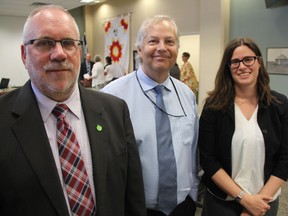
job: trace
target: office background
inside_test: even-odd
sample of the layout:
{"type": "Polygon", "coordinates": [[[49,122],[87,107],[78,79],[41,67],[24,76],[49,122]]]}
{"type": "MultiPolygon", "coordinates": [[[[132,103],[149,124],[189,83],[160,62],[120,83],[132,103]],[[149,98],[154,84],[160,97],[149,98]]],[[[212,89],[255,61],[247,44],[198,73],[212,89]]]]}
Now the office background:
{"type": "MultiPolygon", "coordinates": [[[[198,52],[199,65],[197,71],[199,75],[200,86],[199,99],[199,112],[201,111],[203,99],[206,97],[206,92],[212,89],[214,85],[214,79],[222,54],[224,47],[229,40],[237,36],[245,36],[254,38],[259,45],[263,53],[265,62],[267,47],[288,47],[288,30],[287,26],[288,14],[288,6],[277,7],[273,8],[266,8],[265,0],[176,0],[107,0],[106,2],[90,6],[85,6],[71,10],[80,28],[80,33],[86,32],[88,44],[88,48],[92,55],[104,53],[104,38],[103,23],[104,19],[126,13],[131,13],[131,17],[130,72],[133,67],[132,53],[137,32],[142,21],[148,16],[159,14],[166,14],[175,18],[182,36],[191,35],[199,35],[199,54],[198,52]]],[[[0,16],[0,77],[7,77],[11,79],[10,86],[20,86],[24,84],[29,77],[22,63],[21,59],[20,46],[22,42],[22,30],[26,17],[14,16],[0,16]]],[[[271,88],[288,95],[287,80],[288,82],[288,75],[279,75],[271,74],[271,88]]]]}

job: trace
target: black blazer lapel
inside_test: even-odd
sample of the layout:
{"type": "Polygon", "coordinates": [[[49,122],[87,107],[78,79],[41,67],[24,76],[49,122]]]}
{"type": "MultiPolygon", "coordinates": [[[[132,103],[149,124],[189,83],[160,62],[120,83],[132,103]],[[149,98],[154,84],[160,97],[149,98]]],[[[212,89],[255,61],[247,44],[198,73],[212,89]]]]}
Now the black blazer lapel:
{"type": "Polygon", "coordinates": [[[54,160],[43,122],[34,94],[30,86],[30,82],[28,82],[20,91],[15,103],[15,105],[11,112],[19,116],[14,125],[13,126],[13,130],[22,148],[24,153],[29,161],[41,185],[54,206],[59,215],[69,215],[66,203],[59,178],[54,160]]]}
{"type": "Polygon", "coordinates": [[[103,114],[103,108],[101,102],[97,96],[95,96],[95,92],[90,92],[80,87],[80,94],[85,96],[81,97],[82,102],[82,106],[84,113],[89,139],[93,164],[93,176],[95,188],[96,198],[97,211],[97,215],[103,215],[104,208],[105,194],[107,171],[107,150],[108,138],[107,123],[103,114]]]}

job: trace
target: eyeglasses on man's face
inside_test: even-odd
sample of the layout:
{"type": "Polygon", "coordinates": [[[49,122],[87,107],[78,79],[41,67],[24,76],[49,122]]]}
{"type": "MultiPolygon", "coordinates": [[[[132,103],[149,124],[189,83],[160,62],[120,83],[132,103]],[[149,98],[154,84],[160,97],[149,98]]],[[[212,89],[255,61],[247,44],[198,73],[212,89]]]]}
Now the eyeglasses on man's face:
{"type": "Polygon", "coordinates": [[[78,48],[78,46],[83,45],[83,42],[80,40],[69,39],[57,40],[44,38],[40,38],[38,39],[34,39],[30,40],[23,45],[32,45],[40,52],[49,52],[55,47],[57,42],[59,42],[61,45],[64,51],[71,53],[74,53],[78,48]]]}
{"type": "Polygon", "coordinates": [[[259,58],[259,56],[248,56],[246,57],[245,57],[241,60],[237,59],[233,59],[229,62],[228,63],[228,64],[231,69],[235,69],[239,68],[241,62],[246,66],[248,67],[254,65],[255,61],[255,60],[259,58]]]}

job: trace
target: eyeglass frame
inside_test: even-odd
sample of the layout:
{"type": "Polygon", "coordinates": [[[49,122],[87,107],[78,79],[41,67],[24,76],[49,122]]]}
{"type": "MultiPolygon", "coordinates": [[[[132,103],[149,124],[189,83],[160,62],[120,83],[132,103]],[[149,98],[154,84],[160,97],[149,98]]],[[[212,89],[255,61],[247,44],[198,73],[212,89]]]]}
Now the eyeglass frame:
{"type": "MultiPolygon", "coordinates": [[[[54,46],[50,48],[50,50],[48,50],[46,51],[51,51],[52,48],[54,48],[55,47],[57,42],[59,42],[60,43],[63,50],[68,51],[75,51],[73,50],[70,50],[64,47],[63,42],[68,41],[78,42],[78,44],[75,43],[75,49],[77,45],[78,46],[83,46],[83,45],[84,42],[82,40],[70,39],[57,40],[49,38],[36,38],[38,39],[33,39],[29,40],[25,43],[24,44],[25,46],[30,45],[34,45],[34,42],[40,40],[53,41],[54,45],[54,46]]],[[[42,52],[45,50],[40,51],[42,52]]],[[[36,48],[37,50],[37,47],[36,48]]],[[[75,50],[76,51],[76,48],[75,50]]]]}
{"type": "Polygon", "coordinates": [[[256,61],[256,59],[260,59],[262,57],[260,56],[247,56],[242,59],[243,60],[236,59],[234,59],[239,61],[233,62],[234,64],[236,63],[239,65],[236,67],[231,67],[231,62],[234,60],[231,60],[227,63],[231,70],[232,69],[238,69],[240,66],[241,61],[246,67],[249,67],[254,65],[256,61]],[[246,65],[248,64],[243,61],[248,58],[253,58],[253,63],[249,65],[246,65]]]}

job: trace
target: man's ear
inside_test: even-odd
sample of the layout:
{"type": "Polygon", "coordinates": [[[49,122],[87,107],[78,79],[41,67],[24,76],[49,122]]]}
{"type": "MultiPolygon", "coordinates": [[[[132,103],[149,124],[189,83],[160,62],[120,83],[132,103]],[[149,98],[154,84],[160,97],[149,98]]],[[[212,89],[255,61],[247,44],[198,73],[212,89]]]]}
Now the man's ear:
{"type": "Polygon", "coordinates": [[[21,47],[21,55],[22,61],[26,69],[27,69],[26,66],[26,49],[25,45],[22,44],[21,47]]]}
{"type": "Polygon", "coordinates": [[[142,51],[140,47],[137,47],[137,52],[139,57],[143,56],[142,55],[141,51],[142,51]]]}

